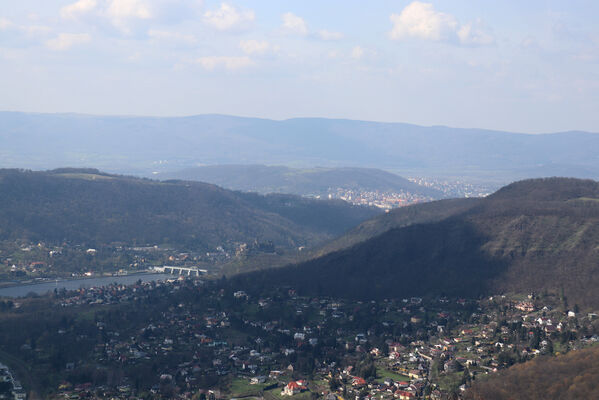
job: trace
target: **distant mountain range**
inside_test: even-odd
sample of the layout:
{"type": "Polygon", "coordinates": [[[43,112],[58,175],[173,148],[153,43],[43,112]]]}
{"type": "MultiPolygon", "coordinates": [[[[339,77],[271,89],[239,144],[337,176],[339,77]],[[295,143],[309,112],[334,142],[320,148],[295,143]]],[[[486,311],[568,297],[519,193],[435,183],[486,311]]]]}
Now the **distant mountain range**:
{"type": "Polygon", "coordinates": [[[443,197],[443,193],[437,190],[419,185],[397,175],[381,170],[369,168],[320,168],[300,169],[281,166],[249,165],[218,165],[214,166],[195,167],[168,173],[156,174],[155,177],[161,179],[179,179],[206,182],[230,189],[263,193],[287,193],[301,195],[316,195],[323,196],[338,188],[347,190],[390,192],[406,192],[433,199],[439,199],[443,197]]]}
{"type": "Polygon", "coordinates": [[[530,293],[553,293],[566,298],[571,305],[599,306],[599,294],[596,289],[599,282],[599,182],[588,180],[552,178],[521,181],[507,186],[485,199],[458,199],[408,207],[366,222],[324,248],[320,257],[292,266],[242,275],[237,278],[240,286],[259,289],[272,286],[292,286],[302,294],[339,296],[365,299],[430,295],[477,296],[507,292],[530,293]]]}
{"type": "Polygon", "coordinates": [[[318,244],[341,234],[361,222],[380,212],[372,208],[352,206],[342,201],[313,200],[291,195],[262,195],[229,191],[210,184],[191,182],[162,182],[125,176],[112,175],[89,169],[61,169],[45,172],[37,172],[0,169],[0,240],[25,240],[59,244],[65,241],[71,244],[94,246],[119,243],[129,245],[167,245],[181,249],[211,250],[217,247],[244,242],[271,241],[278,247],[290,249],[318,244]]]}
{"type": "Polygon", "coordinates": [[[401,175],[412,174],[435,176],[470,177],[505,182],[530,177],[553,176],[569,176],[583,178],[599,178],[599,134],[578,132],[532,135],[474,129],[459,129],[439,126],[424,127],[407,124],[307,118],[278,121],[217,115],[205,115],[171,118],[145,117],[116,117],[67,114],[40,114],[0,112],[0,167],[17,167],[43,169],[67,166],[82,167],[89,166],[120,173],[149,174],[153,172],[174,171],[198,165],[237,164],[259,164],[310,167],[317,165],[325,167],[372,167],[397,172],[401,175]]]}

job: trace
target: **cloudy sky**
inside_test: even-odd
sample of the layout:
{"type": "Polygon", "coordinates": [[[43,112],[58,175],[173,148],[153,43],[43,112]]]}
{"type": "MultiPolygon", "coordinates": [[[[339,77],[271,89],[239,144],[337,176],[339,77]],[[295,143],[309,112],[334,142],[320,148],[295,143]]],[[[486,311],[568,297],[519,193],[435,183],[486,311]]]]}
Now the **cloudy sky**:
{"type": "Polygon", "coordinates": [[[0,0],[0,110],[145,115],[183,115],[217,113],[280,119],[305,116],[407,122],[419,124],[500,129],[525,132],[549,132],[578,129],[599,132],[599,3],[595,0],[501,0],[437,0],[432,2],[371,0],[233,0],[224,2],[204,0],[0,0]]]}

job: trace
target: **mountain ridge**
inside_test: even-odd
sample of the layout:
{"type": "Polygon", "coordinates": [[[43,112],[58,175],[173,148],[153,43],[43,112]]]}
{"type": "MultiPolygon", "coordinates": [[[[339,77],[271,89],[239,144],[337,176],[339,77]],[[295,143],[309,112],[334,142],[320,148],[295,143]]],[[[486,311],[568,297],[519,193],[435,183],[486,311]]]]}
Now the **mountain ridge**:
{"type": "Polygon", "coordinates": [[[380,299],[399,296],[446,295],[475,297],[504,292],[528,293],[548,291],[562,295],[580,306],[598,306],[599,298],[593,290],[599,279],[599,183],[594,181],[558,178],[523,181],[509,185],[496,193],[444,218],[390,229],[367,240],[355,243],[300,264],[242,275],[238,278],[242,287],[251,280],[261,287],[276,285],[294,286],[302,294],[342,296],[364,299],[380,299]],[[541,199],[545,192],[556,193],[553,198],[541,199]],[[592,201],[577,201],[585,197],[592,201]]]}
{"type": "Polygon", "coordinates": [[[503,182],[549,174],[585,178],[599,178],[599,158],[593,149],[599,148],[599,134],[582,132],[567,132],[556,134],[525,134],[476,129],[464,129],[434,126],[428,127],[398,123],[383,123],[337,119],[298,118],[279,121],[253,118],[206,115],[186,117],[114,117],[47,114],[7,113],[0,113],[1,166],[44,169],[71,165],[76,167],[91,166],[111,172],[145,174],[157,171],[172,171],[200,164],[263,164],[299,167],[326,166],[372,167],[412,175],[481,178],[503,182]]]}
{"type": "Polygon", "coordinates": [[[185,248],[212,249],[224,243],[251,242],[257,239],[274,242],[278,246],[291,248],[318,243],[341,233],[367,218],[376,214],[377,210],[352,206],[344,202],[312,200],[290,195],[263,196],[256,194],[229,191],[210,184],[195,182],[162,182],[127,176],[108,174],[92,169],[67,169],[51,171],[0,170],[0,240],[28,239],[60,243],[65,240],[88,245],[99,245],[120,242],[131,244],[170,244],[185,248]]]}

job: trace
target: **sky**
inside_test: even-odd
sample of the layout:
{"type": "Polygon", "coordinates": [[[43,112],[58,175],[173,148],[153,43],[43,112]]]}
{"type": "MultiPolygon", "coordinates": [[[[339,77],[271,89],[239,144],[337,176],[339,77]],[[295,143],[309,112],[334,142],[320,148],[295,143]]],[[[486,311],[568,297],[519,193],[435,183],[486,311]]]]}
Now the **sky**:
{"type": "Polygon", "coordinates": [[[599,132],[599,7],[597,0],[501,0],[388,1],[384,0],[232,0],[227,2],[203,0],[0,0],[0,111],[65,112],[113,115],[175,116],[213,113],[279,119],[299,117],[326,117],[493,129],[533,133],[581,130],[599,132]]]}

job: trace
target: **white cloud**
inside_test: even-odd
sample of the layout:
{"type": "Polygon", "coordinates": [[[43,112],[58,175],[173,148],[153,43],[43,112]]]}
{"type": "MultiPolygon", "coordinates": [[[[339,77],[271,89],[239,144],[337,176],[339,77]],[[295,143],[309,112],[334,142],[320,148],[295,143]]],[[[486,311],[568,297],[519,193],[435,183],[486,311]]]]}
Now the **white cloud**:
{"type": "Polygon", "coordinates": [[[224,31],[242,29],[255,20],[255,13],[251,10],[239,10],[227,3],[221,3],[220,8],[213,10],[209,10],[204,13],[204,21],[209,25],[219,30],[224,31]]]}
{"type": "Polygon", "coordinates": [[[289,12],[282,15],[283,24],[282,26],[284,30],[289,33],[293,33],[301,35],[308,35],[308,28],[306,23],[304,19],[290,12],[289,12]]]}
{"type": "Polygon", "coordinates": [[[154,18],[154,14],[149,4],[144,0],[108,0],[107,8],[100,12],[99,15],[108,19],[112,25],[125,34],[130,34],[134,31],[139,31],[145,27],[146,23],[140,21],[147,21],[154,18]]]}
{"type": "Polygon", "coordinates": [[[203,4],[203,0],[79,0],[74,3],[68,5],[64,7],[60,11],[62,18],[75,20],[88,15],[95,17],[106,18],[115,26],[121,30],[128,31],[133,21],[147,20],[151,19],[163,23],[170,24],[177,23],[184,20],[196,18],[203,4]]]}
{"type": "Polygon", "coordinates": [[[149,29],[149,23],[157,23],[170,25],[179,23],[182,21],[197,18],[202,7],[203,0],[79,0],[62,8],[60,12],[63,19],[77,20],[82,19],[94,25],[102,25],[105,20],[124,34],[141,34],[149,29]]]}
{"type": "Polygon", "coordinates": [[[22,25],[16,24],[10,20],[6,18],[0,18],[0,31],[14,32],[18,34],[23,34],[27,37],[42,36],[46,35],[52,31],[51,27],[46,26],[36,25],[22,25]]]}
{"type": "Polygon", "coordinates": [[[14,25],[11,21],[5,18],[0,18],[0,30],[3,31],[7,30],[13,27],[14,25]]]}
{"type": "Polygon", "coordinates": [[[60,11],[61,17],[65,19],[75,19],[80,16],[88,13],[95,9],[97,5],[97,0],[81,0],[63,7],[60,11]]]}
{"type": "Polygon", "coordinates": [[[273,45],[266,41],[250,40],[241,40],[239,44],[240,49],[245,53],[249,55],[256,54],[264,54],[270,52],[276,52],[279,50],[279,46],[273,45]]]}
{"type": "Polygon", "coordinates": [[[352,50],[351,53],[351,57],[355,59],[359,59],[363,57],[365,53],[365,52],[363,48],[359,46],[355,46],[352,50]]]}
{"type": "Polygon", "coordinates": [[[341,33],[339,32],[334,32],[326,30],[321,30],[319,31],[318,32],[318,36],[323,40],[339,40],[343,38],[345,36],[341,33]]]}
{"type": "Polygon", "coordinates": [[[112,19],[117,21],[130,18],[141,19],[150,19],[152,15],[150,8],[143,0],[111,0],[107,10],[107,15],[112,19]]]}
{"type": "Polygon", "coordinates": [[[91,38],[89,34],[80,34],[64,33],[60,33],[56,38],[46,41],[46,45],[49,49],[57,51],[62,51],[67,50],[72,47],[78,45],[84,44],[91,41],[91,38]]]}
{"type": "Polygon", "coordinates": [[[450,35],[454,33],[458,27],[458,21],[451,15],[436,11],[432,4],[414,1],[403,9],[400,14],[392,14],[390,18],[394,25],[390,33],[391,39],[400,40],[413,37],[428,40],[439,40],[448,39],[450,35]]]}
{"type": "Polygon", "coordinates": [[[494,43],[494,37],[490,34],[477,27],[470,23],[461,26],[457,33],[459,39],[462,44],[469,45],[490,45],[494,43]]]}
{"type": "Polygon", "coordinates": [[[250,58],[246,56],[238,57],[216,56],[207,56],[205,57],[200,57],[195,61],[199,64],[205,69],[209,71],[212,71],[218,68],[224,68],[228,70],[236,70],[246,68],[255,64],[250,58]]]}
{"type": "Polygon", "coordinates": [[[437,11],[432,4],[418,1],[414,1],[404,8],[400,14],[393,14],[389,17],[394,25],[389,33],[391,39],[396,40],[403,40],[413,38],[434,41],[442,41],[455,42],[466,45],[486,45],[494,42],[493,37],[479,28],[473,27],[472,23],[461,25],[453,15],[437,11]]]}
{"type": "Polygon", "coordinates": [[[310,37],[322,40],[328,41],[341,40],[344,36],[342,33],[323,29],[316,31],[311,31],[308,26],[307,22],[301,17],[290,12],[287,12],[281,16],[282,20],[281,31],[288,34],[294,34],[302,36],[310,35],[310,37]]]}
{"type": "Polygon", "coordinates": [[[183,43],[192,44],[196,43],[196,38],[192,35],[175,32],[156,30],[152,29],[148,31],[148,36],[153,39],[158,40],[172,42],[179,42],[183,43]]]}

